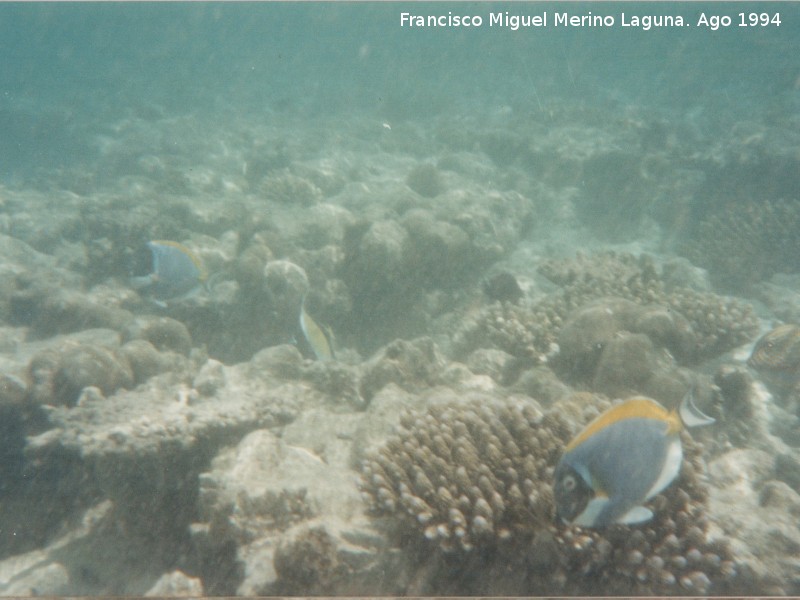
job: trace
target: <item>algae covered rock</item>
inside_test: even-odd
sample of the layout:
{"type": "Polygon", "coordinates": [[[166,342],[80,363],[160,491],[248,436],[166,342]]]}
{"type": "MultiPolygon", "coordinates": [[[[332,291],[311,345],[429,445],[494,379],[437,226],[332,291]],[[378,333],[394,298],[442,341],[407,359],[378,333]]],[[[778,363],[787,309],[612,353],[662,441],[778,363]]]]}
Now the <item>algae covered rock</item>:
{"type": "Polygon", "coordinates": [[[287,594],[316,594],[331,593],[338,580],[344,579],[347,574],[346,565],[340,563],[337,554],[336,542],[323,527],[305,529],[293,539],[282,541],[275,552],[274,567],[280,582],[280,588],[287,594]]]}
{"type": "Polygon", "coordinates": [[[796,232],[800,226],[800,204],[795,200],[760,198],[756,200],[748,199],[740,202],[728,199],[717,201],[725,207],[712,211],[698,219],[689,238],[684,244],[683,251],[691,260],[708,269],[712,279],[717,284],[729,289],[740,289],[768,279],[776,273],[797,273],[796,257],[800,249],[796,232]]]}
{"type": "Polygon", "coordinates": [[[411,189],[422,196],[428,198],[436,197],[444,191],[445,185],[441,173],[434,165],[425,163],[415,166],[407,176],[406,182],[411,189]]]}
{"type": "Polygon", "coordinates": [[[315,204],[321,201],[323,197],[322,191],[312,182],[305,178],[294,174],[288,169],[282,169],[265,177],[261,183],[259,191],[266,198],[274,202],[306,206],[315,204]]]}
{"type": "Polygon", "coordinates": [[[144,595],[146,597],[182,597],[186,596],[197,597],[203,596],[203,589],[202,580],[197,577],[191,577],[179,570],[175,570],[163,575],[144,595]]]}
{"type": "Polygon", "coordinates": [[[740,570],[749,589],[779,595],[796,593],[796,584],[787,576],[788,572],[794,572],[798,565],[797,550],[800,546],[800,535],[793,512],[797,511],[799,496],[783,488],[780,500],[774,485],[769,483],[774,477],[772,457],[765,451],[753,449],[734,449],[709,462],[709,473],[712,491],[710,498],[712,514],[719,516],[713,520],[713,536],[718,539],[726,539],[730,541],[741,562],[740,570]],[[779,510],[775,503],[788,501],[790,511],[779,510]]]}
{"type": "Polygon", "coordinates": [[[401,221],[409,236],[409,243],[404,254],[405,270],[417,280],[417,285],[424,288],[433,287],[440,288],[461,285],[468,274],[475,268],[468,235],[457,225],[435,218],[433,214],[423,209],[413,209],[405,214],[401,221]]]}
{"type": "Polygon", "coordinates": [[[362,231],[363,227],[350,227],[345,241],[346,263],[346,282],[355,290],[362,290],[365,295],[374,294],[375,296],[388,294],[406,277],[404,256],[409,242],[409,236],[406,230],[394,220],[374,221],[362,231]]]}
{"type": "Polygon", "coordinates": [[[19,407],[23,405],[28,396],[28,385],[26,381],[15,375],[3,372],[0,376],[0,407],[19,407]]]}
{"type": "Polygon", "coordinates": [[[145,340],[161,351],[166,350],[188,355],[192,345],[191,335],[184,324],[169,317],[143,316],[138,317],[128,324],[123,333],[123,341],[140,340],[145,340]]]}
{"type": "Polygon", "coordinates": [[[145,339],[135,339],[123,344],[118,353],[126,359],[131,368],[134,382],[137,384],[144,382],[152,377],[168,370],[175,366],[175,362],[165,353],[160,352],[155,346],[145,339]]]}
{"type": "Polygon", "coordinates": [[[429,338],[420,338],[410,342],[403,340],[396,340],[381,350],[363,366],[360,388],[362,397],[368,402],[380,389],[390,383],[394,383],[406,389],[418,389],[431,385],[439,376],[444,364],[444,359],[440,354],[436,344],[429,338]]]}
{"type": "Polygon", "coordinates": [[[64,405],[71,406],[75,404],[84,388],[95,387],[105,395],[110,395],[118,389],[131,387],[134,377],[131,367],[124,355],[115,350],[96,345],[68,342],[59,348],[45,349],[32,358],[28,366],[28,376],[30,383],[31,400],[36,404],[64,405]]]}
{"type": "Polygon", "coordinates": [[[575,312],[563,327],[559,336],[560,351],[555,364],[562,373],[577,381],[591,381],[594,389],[612,395],[617,395],[644,390],[648,381],[657,374],[675,369],[674,358],[688,360],[694,348],[694,338],[691,328],[686,320],[663,307],[652,305],[643,306],[624,299],[612,298],[595,302],[575,312]]]}
{"type": "Polygon", "coordinates": [[[94,328],[106,328],[120,330],[134,317],[128,310],[99,304],[80,292],[61,288],[52,288],[45,286],[32,286],[13,293],[10,301],[12,322],[29,325],[37,337],[47,337],[61,333],[69,333],[94,328]]]}
{"type": "Polygon", "coordinates": [[[83,389],[87,387],[95,387],[100,389],[104,395],[109,395],[119,388],[131,387],[133,380],[133,375],[130,366],[124,358],[118,354],[101,347],[85,345],[66,349],[60,354],[58,367],[53,377],[53,386],[56,402],[70,405],[75,402],[83,389]]]}
{"type": "Polygon", "coordinates": [[[242,578],[237,584],[237,593],[249,595],[308,592],[331,593],[374,589],[375,577],[373,559],[378,558],[376,544],[382,544],[382,538],[362,516],[362,505],[352,472],[339,461],[347,455],[328,455],[330,463],[323,460],[311,449],[297,443],[287,443],[265,429],[248,434],[236,447],[220,453],[214,460],[210,471],[200,476],[200,515],[203,521],[193,526],[195,542],[209,554],[229,544],[236,546],[236,560],[241,564],[242,578]]]}
{"type": "Polygon", "coordinates": [[[232,266],[233,274],[241,289],[254,293],[263,285],[263,276],[264,266],[274,258],[272,251],[267,244],[264,234],[256,233],[252,238],[250,243],[234,261],[232,266]]]}
{"type": "Polygon", "coordinates": [[[644,389],[650,379],[659,371],[666,371],[672,367],[672,360],[658,350],[648,336],[636,333],[622,332],[604,345],[592,381],[592,388],[613,397],[623,397],[644,389]]]}

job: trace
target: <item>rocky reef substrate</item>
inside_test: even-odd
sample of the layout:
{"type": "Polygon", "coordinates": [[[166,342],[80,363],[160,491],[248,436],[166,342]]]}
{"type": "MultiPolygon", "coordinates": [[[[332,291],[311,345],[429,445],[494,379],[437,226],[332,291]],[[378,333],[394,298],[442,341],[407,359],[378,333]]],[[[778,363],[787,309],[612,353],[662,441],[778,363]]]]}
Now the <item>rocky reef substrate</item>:
{"type": "MultiPolygon", "coordinates": [[[[799,312],[797,276],[780,273],[792,265],[746,219],[787,240],[796,211],[793,201],[772,199],[761,208],[733,199],[723,217],[701,211],[692,199],[708,190],[702,175],[731,174],[740,160],[769,161],[771,154],[734,155],[654,117],[617,117],[564,106],[514,128],[500,115],[481,123],[442,117],[423,126],[408,122],[387,128],[370,121],[273,125],[225,121],[215,143],[194,120],[125,119],[93,166],[49,174],[49,192],[0,188],[0,593],[7,595],[557,595],[578,594],[633,595],[800,594],[796,573],[800,556],[800,450],[795,385],[772,389],[745,365],[750,346],[771,319],[793,321],[799,312]],[[617,400],[644,394],[673,409],[689,389],[716,424],[685,437],[682,475],[650,503],[656,517],[648,524],[597,531],[565,526],[555,521],[551,475],[564,446],[586,422],[617,400]],[[159,307],[127,285],[128,263],[137,246],[149,239],[178,240],[201,258],[212,275],[205,290],[159,307]],[[338,361],[315,361],[297,351],[299,307],[336,337],[338,361]],[[167,134],[187,141],[182,155],[154,155],[145,141],[167,134]],[[689,258],[670,255],[671,227],[696,217],[697,226],[675,246],[689,258]],[[738,251],[763,269],[738,271],[738,251]],[[733,284],[748,284],[750,297],[724,295],[733,284]],[[712,242],[709,231],[728,231],[724,240],[712,242]]],[[[786,167],[775,195],[783,195],[796,172],[786,167]]]]}

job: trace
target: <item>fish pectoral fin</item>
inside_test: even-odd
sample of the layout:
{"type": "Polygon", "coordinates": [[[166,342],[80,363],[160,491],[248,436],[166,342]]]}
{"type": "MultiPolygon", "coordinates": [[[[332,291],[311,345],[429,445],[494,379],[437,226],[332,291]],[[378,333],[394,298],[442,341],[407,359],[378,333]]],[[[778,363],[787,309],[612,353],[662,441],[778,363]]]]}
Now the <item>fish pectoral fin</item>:
{"type": "Polygon", "coordinates": [[[585,508],[572,522],[573,525],[585,527],[596,527],[598,515],[606,508],[610,501],[608,497],[603,496],[601,497],[596,497],[589,501],[585,508]]]}
{"type": "Polygon", "coordinates": [[[152,274],[142,276],[133,276],[129,277],[129,285],[134,289],[139,290],[149,286],[156,282],[156,277],[152,274]]]}
{"type": "Polygon", "coordinates": [[[653,512],[643,506],[636,506],[620,517],[617,522],[621,524],[631,525],[646,522],[653,518],[653,512]]]}
{"type": "Polygon", "coordinates": [[[578,515],[571,524],[586,527],[604,527],[613,524],[633,525],[649,521],[653,516],[652,511],[640,505],[633,507],[619,517],[613,517],[619,511],[619,499],[614,500],[606,497],[594,497],[587,505],[583,512],[578,515]]]}

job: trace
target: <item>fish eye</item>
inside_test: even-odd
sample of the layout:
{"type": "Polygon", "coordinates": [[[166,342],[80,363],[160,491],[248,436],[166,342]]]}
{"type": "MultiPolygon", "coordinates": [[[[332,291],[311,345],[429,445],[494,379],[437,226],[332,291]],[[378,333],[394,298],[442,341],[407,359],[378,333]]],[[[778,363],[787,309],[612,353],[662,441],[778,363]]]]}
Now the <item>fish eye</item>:
{"type": "Polygon", "coordinates": [[[565,491],[569,492],[573,491],[576,487],[577,483],[573,475],[569,474],[562,479],[562,485],[565,491]]]}

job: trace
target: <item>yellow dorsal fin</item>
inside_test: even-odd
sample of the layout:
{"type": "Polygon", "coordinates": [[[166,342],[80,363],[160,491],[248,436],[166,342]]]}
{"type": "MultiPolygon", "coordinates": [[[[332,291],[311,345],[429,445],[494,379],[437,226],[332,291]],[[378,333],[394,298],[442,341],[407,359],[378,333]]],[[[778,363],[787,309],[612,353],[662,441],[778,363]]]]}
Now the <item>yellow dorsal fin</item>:
{"type": "Polygon", "coordinates": [[[653,399],[638,397],[626,401],[609,409],[597,417],[584,428],[570,443],[564,450],[568,451],[576,447],[603,429],[621,420],[636,418],[643,418],[659,420],[667,423],[667,434],[672,434],[681,430],[682,426],[681,420],[676,411],[669,411],[653,399]]]}

